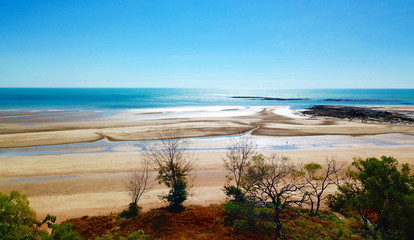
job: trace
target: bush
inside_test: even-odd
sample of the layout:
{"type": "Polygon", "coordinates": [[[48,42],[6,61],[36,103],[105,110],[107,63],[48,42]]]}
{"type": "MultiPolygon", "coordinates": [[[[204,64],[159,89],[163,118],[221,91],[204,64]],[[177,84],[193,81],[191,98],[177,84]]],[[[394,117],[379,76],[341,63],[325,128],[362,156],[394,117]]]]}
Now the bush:
{"type": "Polygon", "coordinates": [[[245,234],[263,234],[268,235],[272,231],[270,226],[268,222],[264,221],[262,216],[268,215],[269,209],[260,206],[256,206],[252,204],[248,203],[243,203],[235,201],[231,201],[224,204],[224,209],[226,214],[224,220],[224,224],[227,226],[231,226],[235,231],[238,235],[245,234]]]}
{"type": "Polygon", "coordinates": [[[57,224],[52,226],[52,232],[49,239],[54,240],[80,240],[81,238],[79,234],[73,230],[73,226],[69,224],[65,223],[61,223],[63,224],[57,225],[57,224]]]}
{"type": "Polygon", "coordinates": [[[224,191],[225,193],[228,198],[231,198],[238,202],[245,202],[245,197],[241,189],[236,187],[237,186],[231,185],[227,185],[225,186],[224,187],[224,191]]]}
{"type": "Polygon", "coordinates": [[[187,183],[185,179],[179,179],[178,181],[172,184],[172,188],[166,196],[162,197],[167,200],[170,204],[168,207],[169,210],[173,212],[180,212],[184,210],[182,203],[187,200],[188,193],[187,188],[187,183]]]}
{"type": "Polygon", "coordinates": [[[103,235],[97,238],[94,239],[96,240],[148,240],[152,238],[150,237],[152,236],[145,234],[143,230],[139,230],[129,234],[126,238],[119,235],[120,234],[110,235],[103,235]]]}
{"type": "Polygon", "coordinates": [[[29,202],[25,196],[16,191],[12,191],[9,195],[0,194],[0,240],[34,240],[38,239],[45,240],[79,240],[81,239],[79,234],[73,230],[72,226],[68,224],[52,224],[56,221],[56,217],[48,214],[42,222],[36,222],[36,212],[29,207],[29,202]],[[50,236],[47,232],[39,229],[44,224],[48,224],[46,225],[53,230],[50,236]]]}
{"type": "Polygon", "coordinates": [[[130,202],[128,209],[121,212],[120,216],[126,219],[132,218],[138,216],[140,209],[140,207],[136,204],[133,201],[131,204],[130,202]]]}
{"type": "Polygon", "coordinates": [[[34,239],[35,228],[36,218],[36,212],[29,207],[29,202],[25,196],[16,191],[12,191],[9,195],[5,195],[0,192],[0,239],[6,240],[29,239],[34,239]]]}

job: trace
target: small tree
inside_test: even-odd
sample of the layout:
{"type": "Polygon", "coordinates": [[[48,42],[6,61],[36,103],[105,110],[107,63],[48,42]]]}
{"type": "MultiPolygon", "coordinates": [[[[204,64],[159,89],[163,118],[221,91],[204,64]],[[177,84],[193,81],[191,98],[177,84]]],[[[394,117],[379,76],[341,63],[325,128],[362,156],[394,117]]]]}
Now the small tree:
{"type": "Polygon", "coordinates": [[[226,184],[224,188],[227,196],[233,196],[236,201],[243,201],[243,195],[240,186],[242,177],[248,167],[250,166],[251,162],[252,156],[254,156],[255,152],[257,146],[255,141],[250,134],[246,134],[240,136],[236,138],[231,139],[227,146],[227,152],[226,157],[222,160],[224,161],[224,165],[228,173],[226,176],[226,184]],[[233,180],[235,185],[230,184],[233,180]]]}
{"type": "Polygon", "coordinates": [[[151,176],[151,171],[149,163],[146,159],[141,162],[141,169],[138,171],[134,171],[129,173],[124,180],[124,184],[128,192],[132,199],[127,212],[123,212],[124,217],[133,217],[137,215],[139,209],[138,202],[144,193],[148,188],[148,181],[151,176]]]}
{"type": "Polygon", "coordinates": [[[280,158],[275,156],[273,156],[266,158],[262,155],[258,155],[253,158],[253,162],[243,177],[243,180],[241,185],[246,193],[246,198],[253,202],[267,207],[272,209],[274,213],[270,215],[264,215],[266,218],[275,224],[276,239],[280,237],[280,232],[282,228],[280,217],[281,212],[288,207],[294,205],[301,205],[305,200],[307,196],[302,191],[306,186],[302,173],[291,163],[287,157],[280,158]]]}
{"type": "Polygon", "coordinates": [[[403,164],[399,171],[397,159],[390,157],[382,156],[381,159],[373,158],[367,158],[365,161],[357,157],[352,164],[356,170],[349,170],[347,177],[343,180],[343,184],[339,185],[337,194],[331,197],[331,206],[349,207],[356,210],[363,221],[370,231],[365,231],[376,240],[380,232],[384,239],[414,239],[414,176],[410,173],[410,169],[407,164],[403,164]],[[372,211],[374,214],[374,219],[372,216],[372,211]]]}
{"type": "Polygon", "coordinates": [[[80,235],[75,231],[73,229],[71,225],[63,223],[59,225],[53,223],[56,221],[56,217],[48,214],[43,221],[40,222],[36,221],[36,212],[29,207],[29,202],[25,195],[23,195],[16,191],[12,191],[8,196],[0,192],[0,239],[5,240],[21,240],[26,239],[30,240],[34,239],[49,240],[80,240],[80,235]],[[47,231],[41,229],[42,224],[46,224],[52,231],[50,235],[47,231]]]}
{"type": "Polygon", "coordinates": [[[10,240],[17,239],[30,239],[30,237],[34,235],[36,220],[36,214],[34,210],[29,207],[29,202],[25,195],[23,195],[16,191],[12,191],[9,195],[5,195],[0,192],[0,239],[10,240]]]}
{"type": "Polygon", "coordinates": [[[322,201],[326,199],[326,196],[323,194],[328,187],[337,183],[338,174],[346,164],[344,163],[338,165],[335,159],[331,158],[332,159],[326,159],[326,166],[324,169],[319,163],[311,163],[305,164],[303,168],[305,173],[304,178],[306,180],[307,186],[306,190],[305,190],[309,197],[308,200],[310,204],[311,208],[311,212],[318,214],[322,201]]]}
{"type": "Polygon", "coordinates": [[[193,170],[194,162],[194,157],[188,150],[189,141],[181,138],[183,135],[181,131],[177,130],[164,130],[159,136],[160,141],[154,141],[147,144],[147,150],[143,152],[144,159],[153,164],[158,171],[157,179],[161,185],[161,182],[171,189],[167,195],[161,197],[169,202],[171,210],[179,210],[183,208],[182,204],[187,198],[189,194],[189,189],[194,179],[188,174],[193,170]]]}

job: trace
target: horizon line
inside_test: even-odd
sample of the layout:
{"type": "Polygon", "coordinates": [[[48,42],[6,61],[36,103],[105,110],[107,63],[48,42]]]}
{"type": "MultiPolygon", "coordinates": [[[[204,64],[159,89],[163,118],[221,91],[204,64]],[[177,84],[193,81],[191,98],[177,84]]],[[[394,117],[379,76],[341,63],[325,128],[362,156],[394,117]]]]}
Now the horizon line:
{"type": "MultiPolygon", "coordinates": [[[[218,89],[220,90],[229,88],[225,87],[207,87],[209,88],[201,87],[1,87],[0,85],[0,89],[213,89],[211,90],[218,89]]],[[[330,88],[251,88],[247,87],[245,88],[234,88],[231,90],[335,90],[345,90],[360,89],[383,90],[387,89],[404,90],[414,90],[414,87],[403,88],[399,87],[400,88],[384,87],[385,88],[377,87],[370,88],[368,87],[363,87],[359,88],[355,87],[343,88],[334,88],[336,87],[330,88]]]]}

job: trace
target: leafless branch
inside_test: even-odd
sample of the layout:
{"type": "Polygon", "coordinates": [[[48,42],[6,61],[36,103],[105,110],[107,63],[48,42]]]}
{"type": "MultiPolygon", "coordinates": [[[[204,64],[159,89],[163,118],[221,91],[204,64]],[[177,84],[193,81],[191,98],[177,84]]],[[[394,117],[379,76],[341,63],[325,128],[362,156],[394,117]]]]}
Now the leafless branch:
{"type": "Polygon", "coordinates": [[[317,214],[320,208],[322,202],[326,197],[324,194],[325,191],[329,186],[337,184],[339,178],[339,174],[345,166],[345,163],[339,163],[333,158],[330,159],[326,158],[326,166],[324,169],[319,163],[314,163],[304,164],[306,165],[300,169],[305,173],[304,178],[306,182],[307,186],[305,190],[307,195],[309,196],[308,201],[311,207],[311,211],[317,214]]]}
{"type": "Polygon", "coordinates": [[[231,139],[227,145],[227,153],[225,158],[223,158],[225,168],[228,172],[227,179],[229,185],[229,181],[234,181],[237,189],[240,187],[241,178],[246,170],[250,165],[252,156],[254,156],[257,145],[255,140],[250,134],[246,134],[240,136],[236,138],[231,139]]]}
{"type": "Polygon", "coordinates": [[[129,172],[127,176],[125,177],[124,181],[124,185],[127,189],[128,193],[131,197],[132,201],[136,204],[137,204],[141,197],[148,188],[149,190],[148,181],[151,176],[151,170],[148,161],[143,160],[141,163],[141,169],[138,171],[129,172]]]}
{"type": "MultiPolygon", "coordinates": [[[[188,150],[189,144],[189,140],[181,137],[183,136],[182,131],[177,129],[164,129],[159,135],[157,141],[150,141],[145,144],[146,149],[142,154],[144,159],[150,163],[158,172],[157,180],[160,184],[162,183],[171,189],[170,194],[174,194],[178,183],[185,185],[185,200],[188,194],[189,196],[189,191],[195,182],[195,178],[189,174],[193,170],[195,162],[195,156],[188,150]]],[[[167,198],[165,195],[163,198],[167,198]]]]}

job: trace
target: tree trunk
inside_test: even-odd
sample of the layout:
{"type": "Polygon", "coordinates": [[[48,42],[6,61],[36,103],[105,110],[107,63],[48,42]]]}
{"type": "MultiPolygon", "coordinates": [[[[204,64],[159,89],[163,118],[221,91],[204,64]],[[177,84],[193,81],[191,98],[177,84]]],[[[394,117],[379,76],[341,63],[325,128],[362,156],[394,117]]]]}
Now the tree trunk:
{"type": "Polygon", "coordinates": [[[310,199],[311,207],[310,211],[311,213],[314,212],[314,202],[311,196],[308,198],[310,199]]]}
{"type": "Polygon", "coordinates": [[[317,199],[316,207],[315,212],[315,214],[318,214],[319,208],[320,210],[321,196],[318,196],[317,199]]]}
{"type": "Polygon", "coordinates": [[[282,227],[282,225],[280,221],[280,212],[278,211],[276,211],[274,219],[274,221],[276,224],[275,232],[276,232],[275,238],[276,240],[281,238],[281,234],[280,234],[282,227]]]}
{"type": "Polygon", "coordinates": [[[372,233],[368,231],[366,231],[367,234],[371,236],[372,236],[373,239],[376,240],[377,238],[378,225],[376,226],[373,225],[360,209],[358,209],[358,212],[363,220],[364,224],[374,231],[373,233],[372,233]]]}

